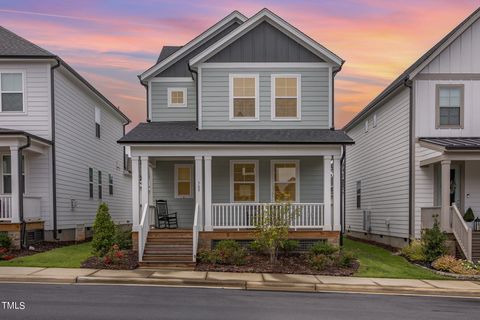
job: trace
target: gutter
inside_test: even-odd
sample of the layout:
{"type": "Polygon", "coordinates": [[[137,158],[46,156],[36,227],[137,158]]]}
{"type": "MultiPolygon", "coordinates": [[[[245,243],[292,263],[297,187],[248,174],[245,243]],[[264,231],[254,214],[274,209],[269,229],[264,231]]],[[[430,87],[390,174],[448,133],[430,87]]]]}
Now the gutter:
{"type": "Polygon", "coordinates": [[[18,152],[18,169],[19,190],[20,188],[19,197],[19,215],[21,226],[20,235],[20,239],[21,247],[25,249],[27,240],[26,237],[26,224],[24,220],[24,192],[23,167],[22,154],[24,149],[30,147],[31,143],[31,139],[28,135],[26,144],[19,147],[18,152]]]}
{"type": "Polygon", "coordinates": [[[56,188],[57,190],[56,179],[56,158],[55,135],[55,99],[54,76],[54,71],[61,66],[61,61],[57,59],[57,64],[51,67],[50,73],[51,99],[51,132],[52,150],[51,148],[52,156],[52,196],[53,230],[53,239],[58,240],[57,230],[58,226],[57,221],[57,195],[56,188]]]}
{"type": "Polygon", "coordinates": [[[188,64],[187,62],[187,66],[192,75],[192,76],[192,80],[194,80],[195,81],[196,91],[196,130],[198,130],[199,126],[199,96],[198,91],[199,93],[198,86],[198,71],[192,69],[189,62],[188,64]],[[197,81],[196,82],[195,78],[192,74],[196,74],[197,81]]]}
{"type": "Polygon", "coordinates": [[[412,81],[407,77],[404,82],[404,84],[409,90],[409,171],[409,215],[408,219],[409,225],[409,243],[414,237],[414,226],[413,224],[415,220],[414,213],[414,191],[413,180],[414,156],[414,145],[413,141],[414,129],[413,102],[414,102],[412,81]]]}

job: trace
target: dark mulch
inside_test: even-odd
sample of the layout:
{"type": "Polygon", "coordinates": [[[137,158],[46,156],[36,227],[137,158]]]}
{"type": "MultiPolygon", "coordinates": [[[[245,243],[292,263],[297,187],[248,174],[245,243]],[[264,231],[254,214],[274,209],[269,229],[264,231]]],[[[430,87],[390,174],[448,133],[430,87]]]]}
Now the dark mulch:
{"type": "Polygon", "coordinates": [[[372,245],[383,248],[384,249],[393,253],[398,253],[400,249],[392,246],[374,241],[360,238],[353,237],[349,235],[348,234],[347,238],[355,241],[364,243],[372,245]]]}
{"type": "Polygon", "coordinates": [[[306,255],[298,254],[280,257],[275,265],[271,265],[267,256],[257,255],[253,254],[247,256],[245,265],[238,266],[213,264],[201,262],[197,263],[195,270],[198,271],[211,271],[234,272],[272,273],[301,274],[329,275],[334,276],[351,276],[356,272],[359,266],[358,262],[353,263],[349,268],[342,268],[332,267],[321,271],[311,268],[308,263],[306,255]]]}
{"type": "Polygon", "coordinates": [[[51,242],[43,241],[39,242],[29,245],[27,248],[23,249],[10,250],[8,255],[12,255],[15,258],[20,257],[27,256],[48,251],[62,247],[67,246],[83,243],[81,242],[69,241],[55,242],[51,242]]]}
{"type": "Polygon", "coordinates": [[[105,269],[116,270],[132,270],[138,268],[138,256],[136,252],[129,250],[124,252],[125,256],[118,263],[114,264],[108,264],[104,263],[104,259],[94,256],[90,257],[81,264],[81,268],[105,269]]]}

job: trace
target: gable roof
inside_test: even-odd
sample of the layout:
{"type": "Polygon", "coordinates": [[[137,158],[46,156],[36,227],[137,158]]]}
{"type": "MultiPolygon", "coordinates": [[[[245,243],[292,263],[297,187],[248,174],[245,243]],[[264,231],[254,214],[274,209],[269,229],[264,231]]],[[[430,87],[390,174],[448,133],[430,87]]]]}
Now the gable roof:
{"type": "Polygon", "coordinates": [[[419,141],[435,145],[442,148],[446,151],[457,151],[476,150],[480,150],[480,137],[435,137],[431,138],[419,138],[419,141]]]}
{"type": "Polygon", "coordinates": [[[55,57],[55,55],[46,50],[23,38],[9,30],[1,26],[0,27],[0,58],[4,58],[7,57],[11,58],[16,57],[31,57],[29,58],[36,57],[49,58],[55,57]]]}
{"type": "Polygon", "coordinates": [[[228,15],[224,18],[205,31],[173,53],[164,59],[158,62],[153,66],[148,69],[142,73],[139,77],[142,82],[152,77],[162,69],[169,65],[183,56],[198,46],[206,39],[210,37],[225,26],[230,24],[234,21],[239,21],[243,22],[247,20],[245,16],[238,11],[234,11],[228,15]]]}
{"type": "Polygon", "coordinates": [[[349,130],[378,106],[401,86],[416,76],[430,62],[436,57],[478,19],[480,18],[480,7],[479,7],[456,27],[444,37],[434,46],[423,55],[407,69],[388,86],[348,123],[344,126],[342,130],[349,130]]]}
{"type": "Polygon", "coordinates": [[[344,62],[344,60],[296,28],[266,8],[265,7],[237,28],[220,40],[191,59],[189,64],[192,66],[205,61],[246,33],[254,28],[263,21],[268,20],[271,24],[308,49],[325,60],[334,63],[340,67],[344,62]]]}
{"type": "Polygon", "coordinates": [[[161,51],[157,60],[157,64],[158,63],[162,61],[183,47],[181,46],[163,46],[161,51]]]}

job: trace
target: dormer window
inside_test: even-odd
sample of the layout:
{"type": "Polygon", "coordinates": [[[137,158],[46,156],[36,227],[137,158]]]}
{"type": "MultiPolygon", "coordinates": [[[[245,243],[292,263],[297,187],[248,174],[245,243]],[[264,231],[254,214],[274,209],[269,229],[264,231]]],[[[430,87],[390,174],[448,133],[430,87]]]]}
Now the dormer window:
{"type": "Polygon", "coordinates": [[[300,107],[300,75],[289,74],[287,75],[272,75],[272,120],[299,120],[301,112],[300,107]]]}
{"type": "Polygon", "coordinates": [[[187,107],[187,88],[168,88],[168,107],[187,107]]]}
{"type": "Polygon", "coordinates": [[[0,75],[0,87],[1,91],[0,98],[0,112],[24,112],[24,90],[23,79],[24,75],[20,72],[2,72],[0,75]]]}
{"type": "Polygon", "coordinates": [[[445,128],[456,129],[463,128],[463,117],[464,95],[464,85],[460,84],[442,84],[436,86],[436,128],[440,129],[445,128]]]}
{"type": "Polygon", "coordinates": [[[258,120],[258,108],[259,104],[258,97],[258,75],[247,74],[243,75],[230,75],[230,120],[258,120]]]}

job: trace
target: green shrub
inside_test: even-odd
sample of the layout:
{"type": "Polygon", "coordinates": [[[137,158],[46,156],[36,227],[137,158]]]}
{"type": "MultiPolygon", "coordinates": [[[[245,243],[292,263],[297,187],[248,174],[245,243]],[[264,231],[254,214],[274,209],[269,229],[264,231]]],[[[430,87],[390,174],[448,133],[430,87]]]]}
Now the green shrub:
{"type": "Polygon", "coordinates": [[[334,262],[331,257],[329,257],[323,254],[318,254],[320,255],[313,255],[309,256],[308,262],[312,268],[318,271],[322,271],[331,266],[335,263],[334,262]]]}
{"type": "Polygon", "coordinates": [[[447,250],[445,242],[447,238],[446,234],[440,230],[439,224],[437,219],[435,219],[432,229],[425,229],[422,234],[423,253],[425,257],[425,261],[431,263],[440,257],[446,254],[447,250]]]}
{"type": "Polygon", "coordinates": [[[469,222],[470,222],[474,221],[475,217],[472,209],[469,207],[465,213],[463,217],[464,221],[469,222]]]}
{"type": "Polygon", "coordinates": [[[423,244],[422,242],[418,240],[414,240],[408,245],[402,248],[400,252],[402,256],[406,257],[409,261],[418,262],[422,262],[426,261],[426,258],[424,253],[423,244]]]}
{"type": "Polygon", "coordinates": [[[316,242],[309,250],[310,255],[324,255],[329,256],[339,251],[339,247],[331,244],[327,242],[316,242]]]}
{"type": "Polygon", "coordinates": [[[131,231],[123,228],[119,225],[115,225],[115,232],[114,243],[118,245],[120,250],[130,250],[132,247],[132,240],[131,231]]]}
{"type": "Polygon", "coordinates": [[[94,233],[92,243],[93,252],[95,255],[103,257],[107,254],[114,244],[115,238],[115,225],[111,218],[107,204],[103,203],[98,208],[96,217],[94,223],[93,227],[94,233]]]}
{"type": "Polygon", "coordinates": [[[0,235],[0,248],[10,249],[12,244],[11,238],[9,237],[7,232],[1,232],[0,235]]]}
{"type": "Polygon", "coordinates": [[[292,253],[293,252],[298,249],[299,245],[299,241],[297,240],[287,239],[286,241],[285,239],[281,245],[281,249],[283,253],[288,254],[292,253]]]}
{"type": "Polygon", "coordinates": [[[357,257],[355,253],[351,251],[345,251],[341,250],[338,259],[338,266],[341,267],[346,268],[352,266],[353,262],[356,261],[357,257]]]}
{"type": "Polygon", "coordinates": [[[206,251],[200,251],[197,255],[197,259],[201,262],[226,265],[241,265],[245,264],[246,250],[239,245],[235,240],[221,240],[217,245],[215,249],[206,251]]]}

